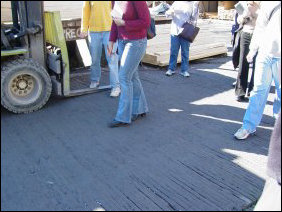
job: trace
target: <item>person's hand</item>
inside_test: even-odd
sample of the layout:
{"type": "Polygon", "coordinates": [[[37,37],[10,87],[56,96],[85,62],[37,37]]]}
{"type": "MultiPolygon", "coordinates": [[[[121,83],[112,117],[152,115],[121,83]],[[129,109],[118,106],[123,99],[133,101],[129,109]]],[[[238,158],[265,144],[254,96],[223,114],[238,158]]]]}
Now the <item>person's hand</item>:
{"type": "Polygon", "coordinates": [[[107,52],[109,56],[112,54],[113,54],[113,50],[114,42],[110,41],[109,40],[107,48],[107,52]]]}
{"type": "Polygon", "coordinates": [[[81,38],[86,38],[88,34],[86,33],[88,32],[81,32],[79,36],[81,38]]]}
{"type": "Polygon", "coordinates": [[[117,19],[115,18],[113,19],[116,25],[119,26],[125,26],[125,21],[121,19],[117,19]]]}

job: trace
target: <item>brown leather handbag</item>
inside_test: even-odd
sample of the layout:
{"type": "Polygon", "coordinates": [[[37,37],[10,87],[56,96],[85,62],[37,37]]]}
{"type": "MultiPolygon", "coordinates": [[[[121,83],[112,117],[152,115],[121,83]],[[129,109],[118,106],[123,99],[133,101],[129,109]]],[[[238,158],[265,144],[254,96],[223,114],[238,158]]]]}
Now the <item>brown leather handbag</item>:
{"type": "Polygon", "coordinates": [[[200,29],[199,27],[195,26],[194,25],[187,22],[185,24],[184,22],[183,28],[184,28],[183,30],[180,34],[180,36],[191,43],[193,43],[194,40],[198,34],[200,29]]]}
{"type": "MultiPolygon", "coordinates": [[[[195,27],[194,25],[187,22],[185,22],[183,26],[182,25],[183,31],[178,35],[180,36],[191,43],[193,43],[194,40],[198,34],[200,30],[199,26],[198,28],[197,25],[197,21],[195,27]]],[[[192,13],[193,13],[192,11],[190,18],[191,21],[192,19],[192,13]]],[[[199,4],[197,9],[198,11],[199,9],[199,4]]]]}

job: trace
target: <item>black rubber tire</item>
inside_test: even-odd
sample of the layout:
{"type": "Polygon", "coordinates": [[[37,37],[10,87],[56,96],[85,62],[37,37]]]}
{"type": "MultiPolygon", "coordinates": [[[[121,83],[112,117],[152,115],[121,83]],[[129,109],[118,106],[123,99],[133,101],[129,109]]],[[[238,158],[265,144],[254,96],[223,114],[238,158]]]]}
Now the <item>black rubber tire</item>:
{"type": "Polygon", "coordinates": [[[52,90],[52,86],[51,79],[47,71],[39,64],[31,59],[18,59],[6,62],[1,65],[1,103],[3,107],[10,111],[14,113],[28,113],[33,112],[42,108],[46,103],[49,99],[52,90]],[[22,73],[23,75],[27,75],[34,79],[37,84],[39,88],[34,98],[30,100],[25,102],[25,99],[21,99],[21,97],[15,97],[10,90],[12,90],[10,85],[14,77],[22,73]],[[16,101],[19,99],[20,103],[16,101]]]}

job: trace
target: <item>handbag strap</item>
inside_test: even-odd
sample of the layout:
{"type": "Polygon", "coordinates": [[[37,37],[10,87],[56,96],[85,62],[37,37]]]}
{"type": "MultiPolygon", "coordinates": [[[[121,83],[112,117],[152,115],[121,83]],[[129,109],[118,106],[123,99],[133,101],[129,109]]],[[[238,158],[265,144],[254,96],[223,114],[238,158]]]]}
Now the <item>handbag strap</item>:
{"type": "Polygon", "coordinates": [[[280,7],[281,9],[281,3],[279,3],[272,11],[268,19],[268,21],[269,23],[272,17],[276,12],[279,8],[280,7]]]}
{"type": "MultiPolygon", "coordinates": [[[[191,12],[189,21],[191,21],[194,10],[192,9],[192,12],[191,12]]],[[[197,10],[199,14],[199,7],[200,3],[199,1],[197,9],[197,10]]],[[[198,17],[196,20],[195,28],[197,25],[198,17]]],[[[193,8],[194,8],[195,1],[193,4],[193,8]]]]}

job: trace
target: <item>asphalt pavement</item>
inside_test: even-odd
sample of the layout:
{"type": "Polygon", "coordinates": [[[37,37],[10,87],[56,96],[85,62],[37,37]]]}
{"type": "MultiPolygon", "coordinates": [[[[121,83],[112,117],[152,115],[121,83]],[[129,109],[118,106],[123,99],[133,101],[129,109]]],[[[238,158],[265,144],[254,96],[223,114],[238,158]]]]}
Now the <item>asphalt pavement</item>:
{"type": "Polygon", "coordinates": [[[113,119],[117,109],[118,99],[109,98],[109,91],[70,98],[62,98],[52,97],[44,108],[31,114],[19,115],[12,114],[1,107],[1,211],[14,210],[81,210],[85,211],[98,209],[126,211],[147,210],[192,210],[196,211],[211,210],[229,211],[246,209],[255,202],[261,194],[266,177],[265,170],[269,142],[274,123],[271,113],[274,94],[270,94],[268,102],[261,125],[258,129],[257,135],[244,142],[235,141],[233,134],[241,125],[247,103],[236,103],[232,86],[237,74],[233,69],[229,55],[197,61],[191,64],[191,78],[184,78],[178,74],[166,78],[164,69],[145,66],[140,69],[140,74],[149,106],[150,111],[146,118],[138,120],[128,127],[109,129],[106,124],[113,119]]]}

